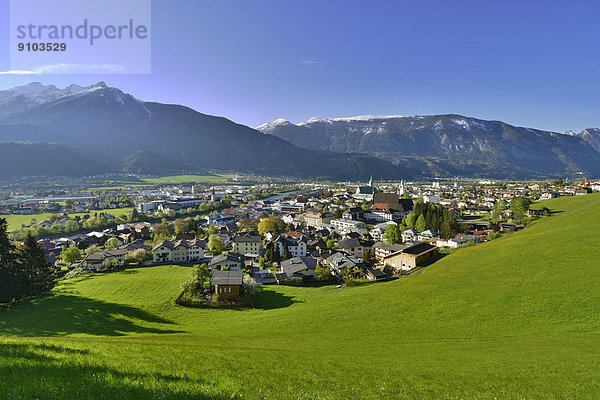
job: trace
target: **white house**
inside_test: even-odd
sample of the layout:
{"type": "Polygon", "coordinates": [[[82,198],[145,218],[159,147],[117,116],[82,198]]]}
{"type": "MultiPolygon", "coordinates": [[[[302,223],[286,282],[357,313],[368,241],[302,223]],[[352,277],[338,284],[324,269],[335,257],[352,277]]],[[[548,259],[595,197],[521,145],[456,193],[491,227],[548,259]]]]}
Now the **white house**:
{"type": "Polygon", "coordinates": [[[91,269],[100,269],[103,265],[106,262],[115,260],[125,262],[127,251],[120,249],[116,249],[114,250],[108,250],[94,253],[90,254],[83,260],[81,264],[84,268],[91,269]]]}
{"type": "Polygon", "coordinates": [[[392,224],[397,225],[397,223],[392,221],[387,221],[389,222],[385,222],[377,224],[373,229],[369,231],[369,233],[373,239],[373,240],[378,241],[379,241],[383,240],[383,236],[388,225],[392,224]]]}
{"type": "Polygon", "coordinates": [[[423,199],[426,203],[430,203],[439,204],[441,199],[439,195],[435,195],[429,194],[431,195],[425,195],[424,194],[423,199]]]}
{"type": "Polygon", "coordinates": [[[438,233],[434,231],[430,230],[428,230],[418,233],[417,238],[417,240],[422,241],[426,241],[433,238],[438,236],[438,233]]]}
{"type": "Polygon", "coordinates": [[[305,257],[307,250],[307,239],[303,234],[298,237],[294,237],[281,235],[275,239],[274,244],[279,252],[281,258],[284,256],[284,248],[286,244],[290,253],[293,257],[305,257]]]}
{"type": "Polygon", "coordinates": [[[172,261],[181,262],[198,261],[204,259],[204,249],[206,249],[206,243],[202,240],[194,239],[192,240],[163,241],[156,245],[152,250],[153,256],[153,260],[155,263],[172,261]]]}
{"type": "Polygon", "coordinates": [[[232,240],[233,244],[233,251],[240,254],[258,254],[263,246],[263,239],[258,233],[254,232],[247,232],[234,236],[232,240]]]}
{"type": "Polygon", "coordinates": [[[459,248],[467,246],[471,243],[477,243],[482,241],[481,236],[477,235],[462,235],[446,241],[444,240],[436,240],[436,247],[442,247],[459,248]]]}
{"type": "Polygon", "coordinates": [[[409,229],[402,232],[402,241],[405,242],[414,242],[414,241],[418,240],[418,238],[419,232],[413,229],[409,229]]]}
{"type": "Polygon", "coordinates": [[[244,263],[244,256],[240,254],[233,252],[226,252],[228,253],[223,253],[212,258],[208,265],[209,269],[225,270],[238,271],[243,269],[244,263]]]}
{"type": "Polygon", "coordinates": [[[341,233],[345,232],[360,231],[364,230],[366,226],[364,222],[345,218],[335,219],[330,222],[331,226],[341,233]]]}

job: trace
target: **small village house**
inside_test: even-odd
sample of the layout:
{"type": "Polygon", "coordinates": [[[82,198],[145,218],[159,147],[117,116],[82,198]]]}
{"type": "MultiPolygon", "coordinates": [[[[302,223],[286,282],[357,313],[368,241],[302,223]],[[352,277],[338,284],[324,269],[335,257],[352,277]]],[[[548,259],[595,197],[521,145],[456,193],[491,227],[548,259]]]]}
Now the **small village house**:
{"type": "Polygon", "coordinates": [[[212,270],[211,272],[210,283],[211,287],[214,291],[215,295],[221,300],[239,303],[243,281],[243,272],[240,270],[212,270]]]}
{"type": "Polygon", "coordinates": [[[437,254],[438,247],[425,243],[418,243],[388,256],[383,259],[384,264],[392,267],[397,270],[410,270],[418,266],[425,264],[437,254]]]}
{"type": "Polygon", "coordinates": [[[212,258],[208,265],[209,269],[241,271],[244,265],[244,256],[240,254],[233,252],[227,252],[216,256],[212,258]]]}

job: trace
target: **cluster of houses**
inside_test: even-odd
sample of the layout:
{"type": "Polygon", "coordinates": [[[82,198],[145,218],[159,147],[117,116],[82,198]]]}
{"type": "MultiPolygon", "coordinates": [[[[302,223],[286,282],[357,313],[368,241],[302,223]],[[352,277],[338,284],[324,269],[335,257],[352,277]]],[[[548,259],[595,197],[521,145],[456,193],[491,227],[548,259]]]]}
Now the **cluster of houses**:
{"type": "MultiPolygon", "coordinates": [[[[334,189],[315,184],[302,184],[300,190],[259,200],[253,199],[247,187],[208,189],[204,187],[184,189],[139,189],[137,193],[128,193],[135,201],[138,211],[149,215],[180,210],[216,201],[231,193],[241,196],[232,198],[231,207],[196,218],[197,227],[214,231],[228,251],[214,256],[210,252],[206,240],[196,237],[195,233],[177,235],[174,239],[149,245],[155,225],[145,222],[117,225],[113,228],[77,234],[53,240],[41,239],[40,243],[47,252],[50,261],[59,261],[62,249],[75,245],[81,249],[96,246],[101,250],[87,255],[78,265],[90,269],[98,269],[110,261],[124,262],[128,254],[141,248],[149,253],[149,263],[207,263],[225,294],[235,296],[240,292],[234,288],[241,279],[243,271],[251,271],[257,281],[264,284],[317,279],[317,268],[324,268],[334,277],[346,276],[378,281],[403,271],[410,271],[433,261],[440,247],[458,248],[486,240],[490,231],[513,231],[517,227],[511,223],[494,224],[472,218],[491,211],[498,201],[522,197],[542,199],[568,195],[581,195],[600,190],[600,182],[586,182],[576,185],[554,185],[541,183],[502,185],[492,182],[434,182],[423,184],[402,182],[398,185],[374,185],[372,179],[368,184],[351,190],[342,184],[334,189]],[[446,207],[459,224],[467,226],[468,232],[449,239],[441,239],[436,231],[408,229],[401,232],[402,243],[392,244],[384,242],[384,233],[390,224],[399,224],[412,210],[418,197],[425,201],[446,207]],[[280,217],[287,226],[281,232],[262,235],[252,231],[241,231],[243,221],[257,222],[267,216],[280,217]],[[260,269],[260,259],[265,257],[269,247],[276,252],[281,261],[260,269]],[[105,247],[106,242],[118,240],[118,246],[105,247]],[[331,238],[335,238],[335,247],[330,244],[331,238]],[[367,256],[372,258],[371,262],[364,261],[367,256]]],[[[54,202],[35,197],[2,203],[4,207],[25,209],[47,203],[53,207],[54,202]]],[[[76,212],[81,208],[104,206],[96,196],[84,196],[68,203],[69,210],[76,212]]],[[[66,217],[53,222],[42,221],[37,224],[67,223],[74,220],[66,217]]],[[[530,216],[543,215],[544,210],[528,210],[530,216]]],[[[510,220],[512,211],[506,209],[501,216],[510,220]]]]}

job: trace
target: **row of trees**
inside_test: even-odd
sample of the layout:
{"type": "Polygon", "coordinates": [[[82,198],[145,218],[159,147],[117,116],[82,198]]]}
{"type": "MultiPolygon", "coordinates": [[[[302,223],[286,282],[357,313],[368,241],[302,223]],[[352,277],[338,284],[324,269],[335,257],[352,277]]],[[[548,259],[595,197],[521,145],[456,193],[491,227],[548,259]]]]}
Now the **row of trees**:
{"type": "MultiPolygon", "coordinates": [[[[96,213],[92,216],[85,216],[81,219],[77,215],[73,221],[67,221],[64,225],[56,223],[49,227],[37,225],[35,219],[32,219],[32,226],[27,228],[23,226],[11,233],[12,240],[20,240],[24,238],[28,232],[37,237],[42,237],[67,233],[74,233],[82,229],[104,229],[115,226],[118,223],[127,221],[131,222],[148,221],[153,219],[146,215],[138,213],[137,209],[133,208],[129,214],[124,214],[119,216],[114,220],[110,220],[103,216],[96,213]]],[[[159,218],[174,218],[178,215],[184,215],[203,214],[216,211],[231,206],[231,200],[227,197],[219,202],[211,203],[207,202],[201,203],[196,207],[192,207],[178,211],[168,210],[166,213],[159,215],[159,218]]],[[[52,221],[56,221],[61,215],[48,217],[52,221]]],[[[192,220],[192,218],[186,218],[185,221],[192,220]]]]}
{"type": "Polygon", "coordinates": [[[0,222],[0,303],[5,303],[14,300],[18,300],[27,297],[41,295],[51,290],[55,285],[57,280],[55,268],[48,261],[45,252],[31,233],[27,233],[23,244],[18,247],[11,245],[8,236],[6,219],[2,218],[0,222]]]}
{"type": "Polygon", "coordinates": [[[424,203],[420,198],[412,212],[404,217],[401,225],[389,224],[382,238],[388,243],[394,244],[402,242],[402,231],[408,229],[414,229],[420,232],[427,230],[437,231],[441,238],[447,239],[455,236],[459,231],[459,227],[454,217],[445,207],[431,203],[424,203]]]}
{"type": "Polygon", "coordinates": [[[403,230],[412,229],[419,231],[431,230],[439,233],[440,237],[447,239],[455,236],[459,232],[459,227],[455,219],[450,211],[441,205],[437,205],[433,203],[424,203],[423,199],[419,198],[413,209],[413,211],[404,217],[401,225],[396,225],[392,224],[388,225],[382,238],[388,243],[402,243],[402,238],[401,234],[403,230]]]}
{"type": "Polygon", "coordinates": [[[59,235],[65,233],[74,233],[82,229],[77,221],[71,220],[72,221],[67,221],[64,225],[59,223],[54,223],[49,227],[47,227],[35,224],[28,228],[21,227],[12,233],[11,236],[13,239],[18,240],[22,239],[26,236],[28,232],[37,237],[52,235],[59,235]]]}
{"type": "Polygon", "coordinates": [[[527,212],[531,206],[532,202],[529,198],[521,198],[519,197],[511,199],[509,204],[506,200],[500,200],[495,203],[492,211],[490,215],[492,219],[497,219],[501,218],[503,212],[507,210],[511,211],[516,215],[517,219],[522,218],[527,212]]]}

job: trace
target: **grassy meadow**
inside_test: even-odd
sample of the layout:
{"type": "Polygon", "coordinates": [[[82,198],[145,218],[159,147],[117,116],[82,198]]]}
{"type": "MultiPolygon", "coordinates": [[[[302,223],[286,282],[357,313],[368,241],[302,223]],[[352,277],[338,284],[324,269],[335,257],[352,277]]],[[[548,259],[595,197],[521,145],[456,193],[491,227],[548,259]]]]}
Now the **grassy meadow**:
{"type": "Polygon", "coordinates": [[[220,184],[231,183],[229,180],[235,178],[236,174],[222,173],[210,173],[212,174],[200,175],[180,175],[168,176],[157,178],[146,178],[142,180],[153,185],[176,184],[188,183],[201,184],[220,184]]]}
{"type": "MultiPolygon", "coordinates": [[[[6,218],[9,232],[21,227],[21,225],[30,225],[32,218],[39,222],[47,220],[58,213],[37,213],[39,214],[23,215],[0,215],[0,218],[6,218]]],[[[124,208],[118,208],[110,209],[112,208],[105,209],[91,210],[87,213],[67,213],[70,218],[77,216],[83,217],[85,215],[89,215],[94,216],[95,213],[105,213],[110,214],[116,217],[130,213],[133,209],[133,207],[126,207],[124,208]]]]}
{"type": "Polygon", "coordinates": [[[595,228],[600,222],[600,195],[553,199],[542,203],[556,212],[538,220],[525,229],[493,241],[456,251],[418,273],[393,281],[346,288],[324,287],[266,287],[260,290],[261,307],[242,310],[189,309],[174,305],[180,283],[189,277],[190,267],[162,266],[63,280],[50,297],[0,312],[0,398],[199,399],[351,399],[426,398],[458,399],[599,398],[600,394],[600,238],[595,228]]]}
{"type": "Polygon", "coordinates": [[[207,173],[205,174],[198,174],[176,175],[166,176],[155,178],[141,178],[124,182],[116,180],[107,180],[99,183],[99,186],[91,186],[83,191],[90,192],[127,190],[125,189],[151,187],[157,185],[200,184],[215,185],[231,183],[231,179],[235,178],[236,174],[222,173],[207,173]]]}

